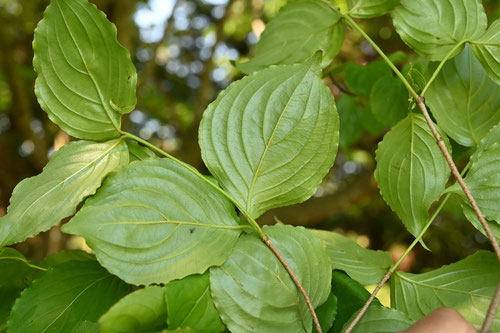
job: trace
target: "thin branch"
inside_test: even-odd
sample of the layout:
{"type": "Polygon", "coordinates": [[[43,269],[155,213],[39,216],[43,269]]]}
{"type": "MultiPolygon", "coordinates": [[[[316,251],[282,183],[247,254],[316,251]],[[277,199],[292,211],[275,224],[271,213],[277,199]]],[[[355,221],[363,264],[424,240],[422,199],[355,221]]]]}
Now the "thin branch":
{"type": "Polygon", "coordinates": [[[500,304],[500,281],[497,287],[497,288],[491,303],[488,310],[487,315],[483,323],[480,333],[486,333],[490,331],[490,328],[492,324],[495,317],[495,315],[500,304]]]}
{"type": "Polygon", "coordinates": [[[263,236],[265,237],[261,237],[262,241],[266,244],[275,255],[284,267],[304,298],[313,319],[314,324],[316,329],[318,333],[323,333],[313,306],[311,302],[309,297],[298,279],[295,275],[290,267],[282,256],[277,249],[266,235],[263,236]]]}

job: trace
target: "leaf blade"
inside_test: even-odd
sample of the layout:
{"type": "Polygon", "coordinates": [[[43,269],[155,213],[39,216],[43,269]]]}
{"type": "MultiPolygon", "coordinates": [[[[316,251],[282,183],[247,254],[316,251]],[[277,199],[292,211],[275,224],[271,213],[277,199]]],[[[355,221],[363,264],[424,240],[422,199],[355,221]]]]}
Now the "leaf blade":
{"type": "Polygon", "coordinates": [[[500,62],[497,56],[500,51],[500,20],[497,20],[492,23],[485,33],[476,40],[471,41],[472,48],[476,56],[492,80],[498,85],[500,85],[500,62]]]}

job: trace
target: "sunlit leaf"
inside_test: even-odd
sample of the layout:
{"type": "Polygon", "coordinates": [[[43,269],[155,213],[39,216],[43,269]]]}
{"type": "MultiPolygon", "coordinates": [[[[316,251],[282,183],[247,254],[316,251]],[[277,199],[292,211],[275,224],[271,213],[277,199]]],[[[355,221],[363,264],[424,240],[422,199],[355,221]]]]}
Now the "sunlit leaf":
{"type": "MultiPolygon", "coordinates": [[[[413,274],[396,271],[391,280],[391,303],[392,307],[406,314],[410,319],[418,320],[439,307],[451,307],[460,312],[462,316],[477,328],[481,326],[496,288],[500,279],[500,266],[494,254],[486,251],[478,251],[473,255],[453,264],[444,266],[436,270],[420,274],[413,274]]],[[[496,331],[500,330],[500,312],[497,312],[491,330],[496,331]]]]}
{"type": "Polygon", "coordinates": [[[249,73],[263,69],[271,65],[292,64],[306,60],[319,50],[323,51],[323,58],[321,62],[321,67],[327,66],[340,50],[344,36],[344,29],[340,14],[332,9],[331,5],[322,0],[296,0],[288,3],[279,12],[266,26],[255,49],[255,57],[246,63],[238,63],[237,67],[244,72],[249,73]]]}
{"type": "MultiPolygon", "coordinates": [[[[475,146],[487,134],[490,129],[500,121],[500,86],[491,80],[468,46],[466,46],[463,52],[446,63],[430,87],[426,96],[426,100],[430,107],[433,115],[442,129],[452,138],[460,144],[466,146],[475,146]]],[[[431,67],[431,73],[437,67],[437,63],[431,67]]]]}
{"type": "Polygon", "coordinates": [[[108,177],[95,196],[89,199],[75,217],[63,227],[63,231],[83,236],[102,264],[111,272],[129,283],[138,284],[163,283],[197,273],[203,273],[208,267],[224,263],[236,242],[241,229],[236,213],[231,203],[189,170],[168,159],[148,159],[134,162],[108,177]]]}
{"type": "Polygon", "coordinates": [[[354,17],[366,18],[370,18],[380,16],[386,13],[395,7],[401,0],[348,0],[347,2],[349,6],[350,11],[350,15],[354,17]]]}
{"type": "Polygon", "coordinates": [[[338,146],[339,119],[332,94],[320,79],[319,57],[317,56],[303,64],[272,67],[246,77],[230,85],[205,111],[200,127],[200,143],[203,159],[209,170],[227,191],[255,218],[271,208],[288,205],[304,201],[313,195],[321,181],[333,164],[338,146]]]}
{"type": "Polygon", "coordinates": [[[110,274],[95,261],[70,261],[53,268],[48,271],[21,294],[21,296],[15,303],[8,323],[9,333],[42,332],[52,331],[57,332],[70,332],[81,321],[97,322],[98,318],[113,304],[129,291],[129,286],[114,276],[110,274]]]}
{"type": "Polygon", "coordinates": [[[388,127],[392,127],[394,125],[408,114],[408,109],[409,105],[408,98],[409,96],[406,88],[399,79],[391,76],[379,78],[373,86],[370,93],[370,108],[375,118],[382,124],[388,127]]]}
{"type": "Polygon", "coordinates": [[[496,84],[500,85],[500,60],[498,56],[500,53],[500,19],[492,23],[485,33],[481,35],[478,39],[472,41],[472,47],[476,56],[492,80],[496,82],[496,84]]]}
{"type": "MultiPolygon", "coordinates": [[[[383,307],[384,306],[373,305],[375,306],[370,306],[361,319],[353,328],[352,333],[368,333],[391,332],[399,332],[407,329],[415,322],[408,318],[401,312],[395,309],[383,307]]],[[[358,310],[345,325],[343,331],[344,332],[349,326],[359,312],[358,310]]]]}
{"type": "Polygon", "coordinates": [[[17,185],[11,197],[7,215],[0,219],[0,245],[7,245],[19,242],[57,225],[63,218],[73,215],[79,203],[86,197],[93,194],[100,185],[103,178],[119,166],[128,163],[128,153],[126,145],[121,139],[100,143],[82,141],[74,142],[64,146],[53,155],[41,174],[24,180],[17,185]]]}
{"type": "MultiPolygon", "coordinates": [[[[485,12],[480,0],[401,0],[400,4],[391,11],[395,28],[405,43],[425,58],[435,61],[442,60],[459,43],[466,40],[474,40],[482,37],[485,32],[487,23],[485,12]]],[[[452,56],[459,54],[463,47],[453,52],[452,56]]]]}
{"type": "Polygon", "coordinates": [[[100,332],[105,333],[124,333],[147,332],[152,332],[166,326],[167,312],[164,297],[164,288],[157,286],[149,286],[145,288],[137,290],[129,294],[120,300],[109,309],[99,320],[100,332]]]}
{"type": "MultiPolygon", "coordinates": [[[[231,255],[224,265],[210,269],[210,284],[215,304],[223,321],[231,332],[311,332],[312,328],[312,318],[307,308],[305,301],[283,266],[267,246],[256,235],[249,234],[241,236],[231,255]]],[[[325,302],[330,292],[331,266],[323,244],[319,239],[303,228],[283,225],[277,225],[263,228],[265,232],[289,265],[309,296],[314,308],[325,302]]]]}
{"type": "MultiPolygon", "coordinates": [[[[379,143],[376,155],[377,166],[375,172],[375,178],[384,199],[388,204],[399,216],[408,230],[416,237],[428,220],[428,210],[433,202],[442,194],[450,173],[448,165],[439,148],[422,115],[410,113],[407,117],[392,128],[384,137],[383,141],[379,143]]],[[[446,137],[442,135],[446,143],[446,137]]]]}
{"type": "Polygon", "coordinates": [[[383,277],[392,264],[392,260],[391,256],[388,252],[376,251],[365,249],[360,246],[354,241],[337,233],[321,230],[316,230],[310,229],[311,232],[322,240],[325,245],[332,264],[333,269],[337,269],[345,271],[350,277],[364,285],[368,285],[378,283],[383,277]]]}
{"type": "Polygon", "coordinates": [[[135,91],[136,81],[136,72],[128,53],[116,40],[116,29],[94,5],[84,0],[52,0],[36,29],[33,46],[35,56],[34,67],[38,75],[35,87],[35,91],[42,109],[48,114],[49,118],[70,135],[83,139],[93,139],[100,140],[118,137],[121,124],[121,114],[133,111],[136,101],[135,91]]]}

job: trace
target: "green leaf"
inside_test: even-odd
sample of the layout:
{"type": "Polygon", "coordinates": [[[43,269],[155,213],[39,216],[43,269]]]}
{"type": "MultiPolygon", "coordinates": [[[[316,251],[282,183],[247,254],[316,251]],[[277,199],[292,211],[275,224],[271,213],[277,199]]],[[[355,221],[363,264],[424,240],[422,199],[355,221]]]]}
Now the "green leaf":
{"type": "Polygon", "coordinates": [[[490,25],[485,34],[483,34],[476,40],[471,41],[473,51],[480,62],[490,77],[496,84],[500,85],[500,59],[497,57],[500,52],[500,18],[490,25]]]}
{"type": "MultiPolygon", "coordinates": [[[[401,0],[400,4],[391,11],[395,28],[404,42],[422,56],[433,61],[439,61],[445,58],[457,44],[467,40],[474,40],[482,37],[485,32],[487,23],[486,15],[480,0],[401,0]]],[[[460,53],[463,47],[459,47],[450,55],[453,57],[460,53]]]]}
{"type": "Polygon", "coordinates": [[[69,261],[76,260],[81,261],[96,260],[94,255],[93,255],[81,250],[64,250],[55,253],[47,257],[42,261],[40,265],[47,268],[55,266],[69,261]]]}
{"type": "Polygon", "coordinates": [[[139,145],[137,142],[133,141],[126,141],[127,146],[129,151],[129,155],[130,161],[131,162],[138,160],[143,160],[151,158],[155,158],[157,157],[154,152],[147,148],[139,145]]]}
{"type": "Polygon", "coordinates": [[[361,135],[363,129],[361,125],[361,111],[357,104],[356,99],[350,96],[344,94],[337,100],[337,107],[339,115],[340,121],[340,145],[342,149],[346,149],[359,139],[361,135]]]}
{"type": "Polygon", "coordinates": [[[345,271],[350,277],[364,285],[376,284],[381,280],[389,268],[392,264],[392,256],[387,252],[369,250],[361,247],[354,241],[337,233],[328,231],[309,229],[313,234],[322,240],[326,247],[333,269],[337,269],[345,271]]]}
{"type": "MultiPolygon", "coordinates": [[[[467,203],[468,202],[463,202],[461,205],[464,215],[467,219],[469,221],[470,221],[473,226],[485,236],[487,237],[486,231],[477,217],[473,210],[467,203]]],[[[500,242],[500,224],[499,224],[494,221],[490,221],[486,220],[494,237],[496,238],[497,242],[500,242]]]]}
{"type": "MultiPolygon", "coordinates": [[[[473,255],[453,264],[444,266],[436,270],[421,274],[413,274],[396,271],[391,279],[391,306],[406,314],[410,319],[418,320],[439,307],[451,307],[460,312],[462,316],[477,328],[481,326],[500,278],[500,266],[494,254],[486,251],[478,251],[473,255]]],[[[500,312],[497,312],[491,330],[496,331],[500,330],[500,312]]]]}
{"type": "MultiPolygon", "coordinates": [[[[442,194],[450,173],[448,165],[439,148],[422,115],[410,113],[407,117],[392,128],[384,137],[383,141],[379,143],[376,155],[377,166],[375,172],[375,178],[384,199],[388,204],[399,216],[408,230],[416,237],[428,220],[428,210],[433,202],[442,194]]],[[[449,147],[446,136],[442,136],[449,147]]]]}
{"type": "Polygon", "coordinates": [[[23,292],[14,305],[11,316],[8,323],[9,333],[23,332],[69,332],[82,321],[96,322],[105,311],[129,291],[129,287],[122,281],[110,274],[95,261],[71,261],[52,268],[23,292]]]}
{"type": "MultiPolygon", "coordinates": [[[[480,142],[477,149],[471,157],[472,165],[467,175],[464,179],[479,208],[486,218],[500,222],[500,208],[498,204],[500,201],[500,173],[497,171],[500,170],[500,123],[489,131],[487,135],[480,142]]],[[[447,192],[451,192],[459,195],[465,203],[469,203],[459,184],[457,183],[447,189],[447,192]]]]}
{"type": "MultiPolygon", "coordinates": [[[[463,146],[475,146],[487,134],[490,129],[500,121],[500,86],[491,80],[467,45],[462,53],[446,63],[428,90],[426,101],[430,107],[433,115],[442,129],[452,138],[463,146]]],[[[431,73],[435,70],[437,64],[431,67],[431,73]]]]}
{"type": "Polygon", "coordinates": [[[346,65],[344,69],[344,80],[347,86],[351,91],[360,96],[366,97],[370,97],[370,92],[374,84],[379,78],[387,76],[393,77],[391,70],[385,62],[378,60],[380,61],[374,61],[365,66],[351,62],[346,65]]]}
{"type": "Polygon", "coordinates": [[[370,108],[375,118],[382,124],[388,127],[392,127],[394,125],[408,114],[409,103],[408,98],[408,91],[399,79],[391,76],[379,78],[373,86],[370,93],[370,108]]]}
{"type": "Polygon", "coordinates": [[[149,286],[145,288],[137,290],[129,294],[120,300],[109,309],[99,320],[100,333],[124,333],[147,332],[152,332],[166,326],[167,312],[164,297],[164,288],[157,286],[149,286]]]}
{"type": "Polygon", "coordinates": [[[49,162],[39,175],[24,180],[17,185],[11,197],[7,215],[0,219],[0,245],[8,245],[23,241],[58,224],[63,218],[73,215],[79,203],[86,197],[95,193],[104,177],[119,166],[128,163],[128,154],[126,144],[120,139],[100,143],[85,141],[77,141],[64,146],[53,154],[49,162]]]}
{"type": "Polygon", "coordinates": [[[295,0],[283,6],[279,13],[268,23],[255,48],[255,57],[248,62],[236,64],[237,68],[246,73],[254,72],[273,65],[299,63],[312,56],[316,51],[321,50],[323,55],[320,67],[326,67],[340,50],[344,36],[344,29],[340,14],[333,9],[325,0],[295,0]]]}
{"type": "Polygon", "coordinates": [[[11,310],[14,303],[21,291],[20,288],[9,286],[11,287],[0,287],[0,332],[6,332],[7,325],[7,321],[10,315],[11,310]]]}
{"type": "MultiPolygon", "coordinates": [[[[355,326],[351,332],[354,333],[368,333],[391,332],[399,332],[407,329],[415,322],[408,318],[401,312],[394,309],[376,305],[370,306],[359,322],[355,326]]],[[[343,331],[344,332],[359,312],[358,310],[345,325],[343,331]]]]}
{"type": "Polygon", "coordinates": [[[5,247],[0,249],[0,287],[15,287],[21,289],[27,286],[31,281],[34,274],[44,269],[32,264],[26,259],[22,253],[12,248],[5,247]]]}
{"type": "Polygon", "coordinates": [[[128,53],[116,40],[116,27],[107,20],[104,13],[96,9],[94,5],[84,0],[52,0],[36,29],[33,43],[34,55],[34,67],[38,75],[35,86],[35,92],[42,108],[48,115],[51,120],[72,136],[83,139],[103,140],[118,137],[121,124],[121,115],[132,111],[136,103],[135,88],[137,75],[128,53]]]}
{"type": "Polygon", "coordinates": [[[348,5],[350,10],[350,15],[354,17],[365,18],[370,18],[380,16],[386,13],[392,9],[399,4],[400,0],[347,0],[348,5]]]}
{"type": "Polygon", "coordinates": [[[378,121],[375,117],[369,106],[369,103],[362,108],[361,113],[361,123],[364,129],[371,134],[375,136],[378,136],[385,128],[385,126],[378,121]]]}
{"type": "Polygon", "coordinates": [[[333,164],[338,146],[338,136],[339,122],[334,100],[330,91],[321,81],[318,54],[314,58],[303,64],[272,67],[248,76],[230,85],[205,111],[200,127],[200,143],[203,159],[209,170],[227,191],[255,218],[271,208],[288,205],[304,201],[313,195],[321,181],[333,164]]]}
{"type": "Polygon", "coordinates": [[[238,225],[238,218],[231,203],[189,170],[168,159],[150,159],[134,162],[108,177],[95,196],[86,201],[83,207],[68,224],[63,226],[63,231],[83,236],[94,251],[99,261],[111,272],[129,283],[136,284],[164,283],[196,273],[203,273],[208,267],[224,263],[236,242],[242,226],[238,225]]]}
{"type": "MultiPolygon", "coordinates": [[[[334,270],[332,274],[332,292],[336,295],[338,307],[337,308],[337,314],[332,329],[328,332],[333,333],[340,333],[344,325],[352,316],[355,312],[362,308],[366,301],[370,297],[370,293],[360,284],[356,281],[352,279],[342,271],[334,270]]],[[[381,305],[377,298],[375,298],[371,306],[381,305]]]]}
{"type": "MultiPolygon", "coordinates": [[[[262,332],[312,332],[312,319],[304,299],[283,266],[272,252],[256,235],[247,234],[241,236],[229,259],[222,266],[210,268],[210,284],[215,304],[223,321],[232,333],[251,331],[262,332]]],[[[301,283],[315,308],[327,300],[330,292],[331,266],[323,244],[319,239],[303,228],[284,225],[276,225],[271,227],[264,227],[264,231],[289,265],[301,283]]]]}
{"type": "MultiPolygon", "coordinates": [[[[333,292],[330,292],[329,296],[325,302],[315,310],[316,315],[317,315],[320,326],[323,332],[327,332],[332,326],[337,312],[337,298],[333,292]]],[[[313,333],[318,331],[313,327],[313,333]]]]}
{"type": "Polygon", "coordinates": [[[192,275],[179,280],[172,281],[165,286],[165,297],[168,313],[167,321],[169,329],[184,328],[189,327],[197,331],[209,333],[213,333],[222,332],[225,328],[219,317],[219,315],[216,309],[210,292],[209,283],[209,273],[207,271],[202,275],[192,275]]]}

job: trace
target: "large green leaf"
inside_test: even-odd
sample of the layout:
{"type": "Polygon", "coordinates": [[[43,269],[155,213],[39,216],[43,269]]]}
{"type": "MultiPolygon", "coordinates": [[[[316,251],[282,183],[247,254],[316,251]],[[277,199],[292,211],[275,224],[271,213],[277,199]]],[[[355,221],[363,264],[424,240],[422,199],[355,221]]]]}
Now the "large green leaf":
{"type": "Polygon", "coordinates": [[[320,79],[319,57],[317,55],[303,64],[276,66],[248,76],[230,85],[205,111],[200,127],[200,143],[203,159],[213,175],[255,219],[270,208],[288,205],[304,201],[314,194],[317,187],[333,163],[338,145],[339,120],[332,94],[320,79]]]}
{"type": "Polygon", "coordinates": [[[99,320],[100,333],[125,333],[148,332],[153,332],[166,327],[167,312],[164,297],[164,288],[157,286],[149,286],[145,288],[137,290],[123,298],[111,307],[99,320]]]}
{"type": "Polygon", "coordinates": [[[340,50],[344,36],[344,29],[340,14],[334,10],[325,0],[296,0],[288,3],[279,12],[267,25],[255,49],[255,57],[246,63],[238,63],[237,67],[244,72],[248,73],[257,71],[272,65],[298,63],[310,57],[318,50],[323,51],[322,67],[327,66],[340,50]]]}
{"type": "MultiPolygon", "coordinates": [[[[494,254],[486,251],[478,251],[473,255],[453,264],[445,266],[433,271],[421,274],[413,274],[396,271],[391,280],[391,306],[404,313],[413,320],[418,320],[439,307],[452,307],[458,311],[472,324],[477,328],[481,326],[500,278],[500,266],[494,254]]],[[[500,331],[500,312],[497,312],[492,327],[492,331],[500,331]]]]}
{"type": "Polygon", "coordinates": [[[70,261],[75,260],[82,261],[95,260],[95,256],[84,251],[80,250],[64,250],[52,254],[47,257],[39,264],[43,267],[48,268],[70,261]]]}
{"type": "Polygon", "coordinates": [[[386,13],[392,9],[398,4],[399,4],[400,0],[347,0],[348,5],[350,10],[350,14],[354,17],[366,18],[370,18],[380,16],[386,13]]]}
{"type": "Polygon", "coordinates": [[[486,71],[493,81],[500,85],[500,60],[498,56],[500,53],[500,18],[490,25],[485,34],[481,35],[478,39],[471,42],[474,52],[478,59],[485,69],[486,71]]]}
{"type": "Polygon", "coordinates": [[[238,225],[238,218],[231,203],[189,170],[168,159],[148,159],[134,162],[108,177],[95,196],[91,197],[70,222],[63,227],[64,231],[83,236],[94,251],[99,261],[111,272],[129,283],[138,284],[163,283],[197,273],[203,273],[208,267],[224,263],[236,242],[242,226],[238,225]]]}
{"type": "MultiPolygon", "coordinates": [[[[500,123],[489,131],[487,135],[480,142],[475,152],[471,157],[472,165],[467,175],[464,180],[484,216],[489,219],[494,220],[500,223],[500,205],[499,207],[500,198],[500,123]]],[[[469,203],[459,184],[457,183],[446,190],[457,194],[462,198],[464,202],[469,203]]]]}
{"type": "Polygon", "coordinates": [[[369,97],[372,88],[376,81],[381,78],[387,76],[391,77],[392,75],[391,69],[388,66],[384,61],[379,60],[371,62],[366,66],[351,62],[347,63],[344,69],[344,81],[349,89],[356,94],[365,97],[369,97]]]}
{"type": "MultiPolygon", "coordinates": [[[[391,12],[396,30],[406,44],[412,48],[418,53],[430,60],[437,61],[444,59],[449,52],[459,43],[466,40],[474,40],[480,38],[485,33],[487,22],[485,12],[480,0],[403,0],[391,12]]],[[[452,56],[458,55],[463,47],[453,52],[452,56]]]]}
{"type": "MultiPolygon", "coordinates": [[[[382,195],[391,208],[396,212],[410,232],[416,237],[428,220],[428,210],[430,206],[441,194],[449,177],[450,171],[445,159],[442,154],[422,115],[410,113],[407,117],[392,128],[384,137],[383,141],[379,143],[376,155],[377,166],[375,172],[375,177],[382,195]]],[[[446,142],[446,137],[442,135],[446,142]]]]}
{"type": "MultiPolygon", "coordinates": [[[[354,333],[368,333],[391,332],[399,332],[407,329],[415,322],[407,318],[403,313],[398,310],[377,305],[370,306],[359,322],[355,326],[351,332],[354,333]]],[[[343,331],[344,332],[359,312],[358,310],[345,325],[343,331]]]]}
{"type": "MultiPolygon", "coordinates": [[[[461,54],[446,63],[430,87],[427,94],[427,101],[435,118],[442,129],[452,138],[460,144],[466,146],[474,146],[478,144],[481,138],[485,136],[491,128],[500,121],[500,87],[491,80],[467,45],[461,54]]],[[[431,67],[431,73],[436,68],[437,64],[431,67]]]]}
{"type": "Polygon", "coordinates": [[[337,100],[337,107],[339,115],[340,121],[340,136],[339,141],[341,149],[346,149],[359,139],[362,133],[363,129],[361,125],[361,110],[357,104],[356,98],[348,95],[344,94],[337,100]]]}
{"type": "Polygon", "coordinates": [[[44,267],[39,267],[30,263],[22,253],[12,248],[5,247],[0,249],[0,287],[15,287],[21,289],[27,286],[31,281],[34,275],[39,271],[43,271],[44,267]]]}
{"type": "Polygon", "coordinates": [[[375,118],[382,124],[388,127],[391,127],[406,116],[408,113],[409,104],[408,97],[408,91],[398,78],[391,76],[386,76],[377,80],[373,86],[370,93],[370,108],[375,118]]]}
{"type": "MultiPolygon", "coordinates": [[[[327,332],[332,326],[337,312],[337,298],[333,292],[330,293],[326,301],[322,305],[315,309],[315,312],[318,318],[318,321],[323,332],[327,332]]],[[[316,327],[313,327],[313,333],[317,332],[316,327]]]]}
{"type": "MultiPolygon", "coordinates": [[[[231,255],[223,266],[210,268],[210,284],[215,304],[223,321],[232,333],[251,331],[262,332],[312,332],[312,319],[302,296],[281,263],[266,245],[255,235],[249,234],[241,236],[231,255]]],[[[319,239],[303,228],[283,225],[277,225],[270,227],[264,227],[264,231],[289,265],[309,296],[314,308],[325,302],[330,293],[331,266],[323,244],[319,239]]]]}
{"type": "Polygon", "coordinates": [[[110,274],[95,261],[70,261],[51,269],[24,291],[14,305],[8,324],[9,333],[23,332],[69,332],[82,321],[96,322],[101,315],[113,304],[129,291],[129,287],[122,281],[110,274]]]}
{"type": "Polygon", "coordinates": [[[16,287],[6,287],[0,286],[0,332],[6,332],[7,326],[7,321],[10,315],[11,310],[14,303],[21,291],[21,289],[16,287]]]}
{"type": "Polygon", "coordinates": [[[192,275],[179,280],[172,281],[165,286],[165,298],[168,312],[168,316],[167,320],[169,329],[184,328],[189,327],[197,331],[209,333],[213,333],[222,332],[225,328],[220,319],[211,295],[209,285],[209,273],[206,272],[202,275],[192,275]]]}
{"type": "MultiPolygon", "coordinates": [[[[487,237],[486,231],[485,230],[472,208],[466,202],[462,202],[461,206],[465,217],[466,217],[468,221],[470,221],[473,226],[484,235],[487,237]]],[[[494,221],[490,221],[486,220],[494,237],[496,238],[497,242],[500,242],[500,224],[494,221]]]]}
{"type": "Polygon", "coordinates": [[[73,215],[79,203],[86,197],[95,193],[104,177],[119,166],[129,162],[127,147],[121,139],[101,143],[95,143],[87,141],[80,141],[71,143],[62,147],[59,151],[55,152],[41,174],[24,180],[17,185],[11,197],[7,215],[0,219],[0,245],[7,245],[23,241],[27,238],[33,236],[58,224],[63,218],[73,215]]]}
{"type": "Polygon", "coordinates": [[[136,72],[128,53],[116,40],[116,29],[95,6],[84,0],[52,0],[36,29],[33,46],[35,55],[34,66],[38,76],[35,86],[35,91],[42,109],[47,112],[49,118],[70,135],[83,139],[93,139],[100,140],[118,137],[121,124],[121,114],[132,111],[136,102],[135,90],[136,82],[136,72]]]}
{"type": "Polygon", "coordinates": [[[321,230],[316,230],[310,229],[311,232],[322,240],[325,245],[332,264],[333,269],[337,269],[345,271],[350,277],[364,285],[376,284],[381,280],[389,268],[392,264],[392,260],[391,255],[387,252],[369,250],[361,247],[354,241],[337,233],[321,230]]]}

